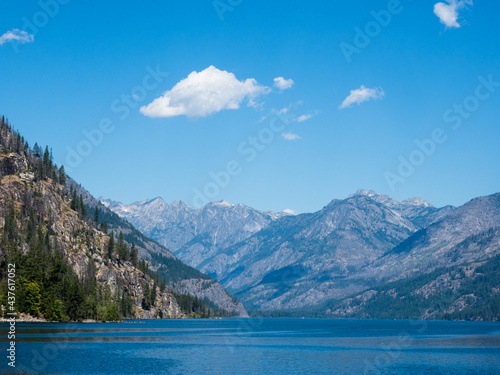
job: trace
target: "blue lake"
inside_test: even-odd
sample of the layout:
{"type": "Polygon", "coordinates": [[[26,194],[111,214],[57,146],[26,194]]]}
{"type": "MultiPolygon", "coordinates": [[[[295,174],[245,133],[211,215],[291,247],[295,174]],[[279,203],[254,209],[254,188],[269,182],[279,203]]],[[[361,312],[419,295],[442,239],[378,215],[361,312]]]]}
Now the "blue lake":
{"type": "Polygon", "coordinates": [[[89,374],[327,374],[500,374],[500,323],[468,322],[297,319],[249,319],[129,321],[125,323],[91,324],[48,324],[18,323],[16,329],[16,371],[8,367],[6,355],[7,348],[6,325],[0,324],[2,334],[0,340],[1,352],[0,373],[89,374]]]}

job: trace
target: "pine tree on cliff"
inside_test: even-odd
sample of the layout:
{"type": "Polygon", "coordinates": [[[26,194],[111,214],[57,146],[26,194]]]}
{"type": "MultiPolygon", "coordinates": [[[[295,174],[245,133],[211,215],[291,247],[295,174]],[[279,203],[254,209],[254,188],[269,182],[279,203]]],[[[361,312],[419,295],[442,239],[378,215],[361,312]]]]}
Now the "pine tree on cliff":
{"type": "Polygon", "coordinates": [[[111,231],[110,237],[108,245],[107,254],[109,259],[112,260],[114,251],[115,244],[114,239],[114,233],[115,232],[111,231]]]}
{"type": "Polygon", "coordinates": [[[66,185],[66,175],[65,171],[64,166],[61,166],[59,169],[59,183],[64,186],[66,185]]]}
{"type": "Polygon", "coordinates": [[[116,246],[118,255],[119,256],[119,260],[127,261],[129,259],[129,255],[130,255],[126,244],[124,238],[122,231],[119,232],[117,244],[116,246]]]}
{"type": "Polygon", "coordinates": [[[138,251],[134,244],[133,243],[131,249],[130,253],[130,257],[133,264],[137,269],[138,265],[138,251]]]}
{"type": "Polygon", "coordinates": [[[94,213],[94,221],[96,225],[96,227],[99,223],[99,212],[98,207],[96,207],[94,213]]]}
{"type": "Polygon", "coordinates": [[[151,306],[151,292],[150,290],[149,283],[146,283],[144,291],[144,295],[143,299],[142,304],[143,309],[148,310],[150,310],[151,306]]]}
{"type": "Polygon", "coordinates": [[[156,282],[155,282],[151,291],[151,295],[150,297],[152,307],[153,305],[154,307],[155,303],[157,295],[157,286],[156,282]]]}

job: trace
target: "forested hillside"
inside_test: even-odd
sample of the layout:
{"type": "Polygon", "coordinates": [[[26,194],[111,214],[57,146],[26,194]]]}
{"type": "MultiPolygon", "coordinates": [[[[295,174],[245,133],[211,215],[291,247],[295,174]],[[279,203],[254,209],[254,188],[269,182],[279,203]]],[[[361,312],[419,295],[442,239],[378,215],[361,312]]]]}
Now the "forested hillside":
{"type": "MultiPolygon", "coordinates": [[[[98,210],[91,211],[79,191],[70,184],[63,167],[55,165],[49,147],[42,148],[36,144],[32,146],[2,117],[0,121],[0,296],[1,314],[5,315],[8,304],[7,272],[15,265],[16,301],[15,308],[17,312],[52,321],[73,321],[89,319],[106,321],[127,318],[175,318],[190,316],[230,315],[235,313],[218,308],[212,303],[187,294],[174,296],[169,290],[173,280],[186,277],[210,278],[186,266],[172,256],[155,260],[156,263],[163,261],[161,266],[152,267],[139,256],[139,246],[121,231],[109,230],[105,215],[100,219],[98,210]],[[176,299],[182,301],[181,307],[176,299]]],[[[134,233],[146,243],[145,236],[134,233]]]]}

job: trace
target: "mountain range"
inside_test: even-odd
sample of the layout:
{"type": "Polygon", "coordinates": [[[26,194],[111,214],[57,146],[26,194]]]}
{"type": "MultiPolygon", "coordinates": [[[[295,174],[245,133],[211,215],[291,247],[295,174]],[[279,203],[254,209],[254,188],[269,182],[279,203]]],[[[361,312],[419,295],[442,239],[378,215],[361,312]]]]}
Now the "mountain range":
{"type": "MultiPolygon", "coordinates": [[[[420,198],[412,198],[399,202],[385,195],[365,190],[358,191],[345,199],[335,199],[317,212],[292,215],[288,213],[262,212],[240,204],[233,205],[225,201],[210,203],[196,210],[181,201],[169,205],[160,198],[138,202],[128,205],[100,198],[105,205],[168,248],[184,262],[218,279],[221,284],[241,299],[248,309],[291,311],[305,309],[327,312],[350,311],[345,307],[332,310],[333,305],[360,302],[354,298],[368,291],[405,280],[410,280],[454,267],[471,267],[475,269],[492,260],[500,251],[500,243],[497,229],[500,225],[500,194],[477,198],[458,208],[450,206],[437,208],[420,198]]],[[[474,306],[467,303],[460,305],[462,310],[491,302],[475,299],[474,306]]],[[[450,306],[464,296],[456,295],[450,306]]],[[[434,314],[445,314],[444,307],[434,314]]],[[[421,311],[417,317],[425,316],[425,312],[421,311]]]]}

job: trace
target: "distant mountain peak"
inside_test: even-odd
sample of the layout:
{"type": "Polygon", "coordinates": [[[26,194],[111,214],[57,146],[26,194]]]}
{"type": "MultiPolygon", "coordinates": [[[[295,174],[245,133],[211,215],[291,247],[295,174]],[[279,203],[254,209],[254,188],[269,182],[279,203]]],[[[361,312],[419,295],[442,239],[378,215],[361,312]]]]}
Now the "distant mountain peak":
{"type": "Polygon", "coordinates": [[[371,190],[358,189],[354,195],[353,193],[354,197],[356,195],[361,195],[371,197],[378,195],[380,195],[371,190]]]}
{"type": "Polygon", "coordinates": [[[233,207],[234,205],[229,202],[225,200],[221,200],[217,202],[213,202],[213,205],[221,207],[233,207]]]}
{"type": "Polygon", "coordinates": [[[162,197],[158,196],[154,198],[147,201],[147,203],[165,203],[165,202],[162,197]]]}
{"type": "Polygon", "coordinates": [[[180,200],[176,200],[178,201],[174,201],[169,205],[172,207],[186,208],[190,208],[191,207],[184,202],[180,200]]]}
{"type": "Polygon", "coordinates": [[[402,203],[404,203],[416,206],[433,207],[433,205],[419,197],[414,197],[402,201],[402,203]]]}
{"type": "Polygon", "coordinates": [[[395,202],[397,204],[426,207],[434,207],[433,205],[419,197],[413,197],[402,201],[398,201],[388,196],[388,195],[376,193],[375,191],[371,190],[358,189],[356,193],[349,196],[349,197],[360,196],[365,196],[371,198],[375,198],[377,201],[382,202],[387,204],[391,202],[395,202]]]}

